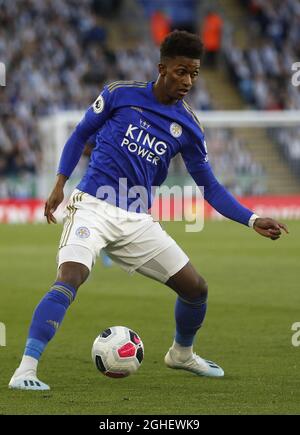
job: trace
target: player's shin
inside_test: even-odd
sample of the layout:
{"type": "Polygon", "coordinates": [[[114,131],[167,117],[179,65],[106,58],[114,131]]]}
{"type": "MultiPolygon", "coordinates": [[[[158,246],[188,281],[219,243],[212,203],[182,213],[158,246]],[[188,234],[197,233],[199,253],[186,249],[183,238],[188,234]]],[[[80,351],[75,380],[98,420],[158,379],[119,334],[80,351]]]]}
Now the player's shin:
{"type": "Polygon", "coordinates": [[[17,373],[19,374],[24,371],[32,370],[36,372],[37,364],[48,342],[53,338],[65,315],[68,308],[76,295],[76,290],[71,286],[62,282],[55,282],[50,290],[39,303],[33,315],[28,337],[23,358],[17,373]]]}
{"type": "Polygon", "coordinates": [[[202,325],[206,314],[207,304],[207,296],[201,298],[201,297],[196,300],[188,300],[178,297],[175,306],[175,311],[176,329],[175,338],[172,349],[178,353],[178,357],[184,360],[192,353],[193,342],[197,332],[202,325]]]}

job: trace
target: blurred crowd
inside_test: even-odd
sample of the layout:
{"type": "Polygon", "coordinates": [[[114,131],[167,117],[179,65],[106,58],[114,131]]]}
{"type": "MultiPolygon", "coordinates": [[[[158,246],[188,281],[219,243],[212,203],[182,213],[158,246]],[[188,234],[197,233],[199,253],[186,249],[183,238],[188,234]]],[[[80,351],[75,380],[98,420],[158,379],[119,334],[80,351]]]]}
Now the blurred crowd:
{"type": "MultiPolygon", "coordinates": [[[[7,86],[0,88],[0,197],[27,197],[36,195],[36,176],[41,165],[41,150],[37,124],[39,117],[55,113],[60,110],[86,109],[96,97],[104,84],[116,80],[155,80],[157,73],[156,67],[159,55],[157,44],[149,38],[141,40],[131,48],[122,48],[112,49],[108,42],[107,19],[116,19],[123,0],[87,0],[83,2],[76,0],[0,0],[0,60],[6,64],[7,86]]],[[[211,160],[215,166],[217,175],[236,193],[256,193],[257,188],[251,180],[263,172],[252,160],[242,143],[238,143],[232,131],[220,130],[208,138],[211,160]],[[240,183],[241,176],[246,183],[240,183]]],[[[195,110],[213,110],[212,100],[203,80],[199,79],[188,100],[195,110]]],[[[293,32],[289,31],[289,38],[295,38],[294,34],[297,30],[294,25],[293,32]]],[[[259,27],[259,19],[254,15],[253,19],[259,27]]],[[[294,4],[293,0],[286,0],[289,5],[294,4]]],[[[285,37],[282,44],[286,44],[285,37]]],[[[184,17],[183,13],[177,15],[184,17]]]]}
{"type": "Polygon", "coordinates": [[[237,137],[232,129],[217,128],[206,129],[206,136],[209,147],[210,162],[215,172],[218,176],[219,181],[235,195],[260,195],[266,192],[266,182],[264,169],[261,164],[255,161],[247,150],[246,145],[241,139],[237,137]]]}
{"type": "Polygon", "coordinates": [[[247,9],[249,18],[247,25],[249,41],[246,49],[242,50],[234,42],[232,37],[226,40],[224,49],[230,68],[232,78],[238,85],[241,93],[249,104],[259,109],[266,110],[300,109],[300,92],[291,82],[292,71],[290,66],[300,59],[300,0],[240,0],[247,9]]]}
{"type": "Polygon", "coordinates": [[[270,131],[270,134],[273,139],[278,145],[281,152],[286,159],[289,163],[291,167],[295,174],[299,176],[300,170],[300,127],[293,127],[295,128],[283,129],[274,129],[270,131]]]}
{"type": "MultiPolygon", "coordinates": [[[[157,74],[158,48],[150,42],[142,42],[134,48],[111,50],[107,44],[107,31],[104,23],[119,2],[107,2],[68,0],[16,0],[0,1],[0,60],[6,64],[7,86],[0,89],[0,196],[19,196],[26,195],[24,185],[33,186],[32,177],[38,172],[41,156],[37,124],[38,117],[54,113],[60,110],[86,109],[96,97],[104,84],[116,80],[154,80],[157,74]]],[[[211,100],[203,82],[200,81],[191,98],[195,109],[211,109],[211,100]]]]}

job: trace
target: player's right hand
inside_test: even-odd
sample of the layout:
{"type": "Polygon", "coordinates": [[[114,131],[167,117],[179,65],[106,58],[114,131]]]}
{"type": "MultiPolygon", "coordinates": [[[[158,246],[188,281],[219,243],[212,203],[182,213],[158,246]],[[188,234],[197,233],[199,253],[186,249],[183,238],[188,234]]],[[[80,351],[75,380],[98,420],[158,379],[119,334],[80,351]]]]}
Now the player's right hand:
{"type": "Polygon", "coordinates": [[[57,223],[56,219],[53,214],[56,210],[59,205],[60,205],[64,198],[63,188],[59,186],[55,186],[53,190],[45,204],[44,215],[46,217],[48,224],[54,223],[55,224],[57,223]]]}

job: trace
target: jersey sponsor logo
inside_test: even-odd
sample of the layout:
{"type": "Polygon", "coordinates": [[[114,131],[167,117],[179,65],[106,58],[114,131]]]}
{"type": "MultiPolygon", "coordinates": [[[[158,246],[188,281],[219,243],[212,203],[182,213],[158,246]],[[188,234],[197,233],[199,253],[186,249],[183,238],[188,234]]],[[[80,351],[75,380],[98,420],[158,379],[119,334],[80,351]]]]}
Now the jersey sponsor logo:
{"type": "Polygon", "coordinates": [[[161,156],[165,154],[167,150],[167,144],[163,141],[159,140],[154,136],[149,133],[142,128],[141,128],[130,123],[123,139],[121,143],[121,147],[127,147],[128,151],[132,153],[136,154],[147,161],[155,165],[157,165],[160,160],[161,156]]]}
{"type": "Polygon", "coordinates": [[[182,134],[182,127],[178,124],[174,122],[170,125],[170,132],[173,137],[177,138],[181,136],[182,134]]]}
{"type": "Polygon", "coordinates": [[[104,108],[104,99],[102,95],[100,95],[95,101],[93,104],[93,109],[94,113],[98,114],[102,112],[104,108]]]}
{"type": "Polygon", "coordinates": [[[86,227],[79,227],[78,229],[77,227],[76,233],[75,231],[76,236],[82,239],[88,238],[90,236],[90,232],[88,228],[86,227]]]}

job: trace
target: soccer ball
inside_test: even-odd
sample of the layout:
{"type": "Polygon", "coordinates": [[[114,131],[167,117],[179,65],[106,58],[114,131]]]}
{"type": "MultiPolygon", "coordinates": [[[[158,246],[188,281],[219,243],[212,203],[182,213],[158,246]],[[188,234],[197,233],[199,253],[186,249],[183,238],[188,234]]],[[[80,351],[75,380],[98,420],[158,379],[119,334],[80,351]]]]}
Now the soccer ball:
{"type": "Polygon", "coordinates": [[[141,340],[137,333],[123,326],[115,326],[107,329],[100,334],[95,340],[92,347],[92,358],[98,370],[103,374],[109,377],[118,378],[122,378],[130,375],[137,371],[141,364],[144,356],[144,348],[141,340]]]}

